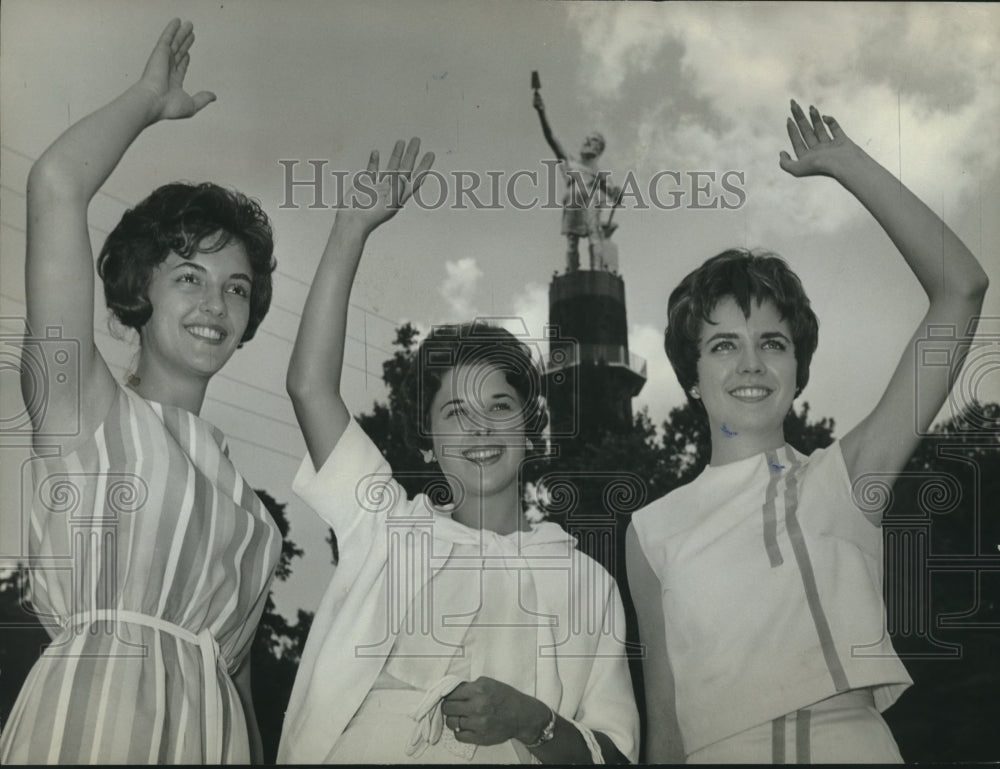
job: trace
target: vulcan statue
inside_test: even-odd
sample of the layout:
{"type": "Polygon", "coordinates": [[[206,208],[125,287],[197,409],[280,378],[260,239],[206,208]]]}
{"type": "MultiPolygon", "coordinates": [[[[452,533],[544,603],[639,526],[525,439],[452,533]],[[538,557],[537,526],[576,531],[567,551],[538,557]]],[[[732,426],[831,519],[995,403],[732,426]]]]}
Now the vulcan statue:
{"type": "Polygon", "coordinates": [[[553,134],[545,113],[544,104],[538,89],[537,73],[533,73],[534,98],[533,105],[538,113],[545,139],[560,162],[566,185],[566,191],[563,202],[562,233],[567,239],[567,272],[580,269],[579,241],[582,236],[588,238],[590,269],[617,271],[617,247],[609,238],[618,226],[610,221],[622,190],[609,181],[609,172],[599,170],[597,162],[605,147],[604,137],[599,132],[591,132],[584,137],[578,158],[570,157],[553,134]],[[602,211],[611,208],[611,215],[606,223],[602,223],[602,211]]]}

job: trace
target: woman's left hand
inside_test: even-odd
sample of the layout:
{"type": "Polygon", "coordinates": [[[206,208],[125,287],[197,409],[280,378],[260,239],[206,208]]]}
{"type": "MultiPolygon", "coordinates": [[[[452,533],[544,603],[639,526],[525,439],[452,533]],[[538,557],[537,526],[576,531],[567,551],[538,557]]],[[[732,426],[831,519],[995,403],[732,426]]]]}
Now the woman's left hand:
{"type": "Polygon", "coordinates": [[[486,745],[499,744],[513,737],[525,743],[535,742],[550,717],[548,708],[540,701],[504,683],[488,677],[480,677],[474,681],[462,683],[444,698],[442,706],[446,727],[452,730],[459,742],[486,745]]]}
{"type": "Polygon", "coordinates": [[[843,163],[858,153],[858,148],[847,136],[832,116],[822,116],[814,106],[810,106],[808,117],[793,99],[791,105],[791,117],[787,118],[786,127],[795,155],[795,160],[785,151],[781,151],[779,162],[782,169],[796,177],[820,175],[836,177],[843,163]]]}

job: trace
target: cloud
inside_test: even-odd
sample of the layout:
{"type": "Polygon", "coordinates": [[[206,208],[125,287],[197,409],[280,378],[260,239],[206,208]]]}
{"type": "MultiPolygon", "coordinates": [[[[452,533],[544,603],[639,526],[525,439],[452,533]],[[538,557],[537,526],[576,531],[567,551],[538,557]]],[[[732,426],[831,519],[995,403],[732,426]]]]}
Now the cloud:
{"type": "Polygon", "coordinates": [[[446,277],[439,290],[441,295],[446,301],[451,312],[452,317],[464,319],[471,319],[476,316],[474,298],[479,280],[483,274],[474,257],[465,257],[455,261],[447,261],[445,265],[446,277]]]}
{"type": "Polygon", "coordinates": [[[533,338],[540,338],[544,336],[545,327],[548,323],[548,287],[531,281],[514,297],[514,314],[522,320],[527,331],[533,338]]]}
{"type": "Polygon", "coordinates": [[[794,180],[778,168],[778,152],[789,147],[784,125],[789,97],[836,116],[853,140],[938,210],[954,209],[975,194],[982,176],[1000,164],[1000,92],[996,54],[1000,31],[1000,10],[995,6],[904,4],[613,4],[613,10],[590,2],[573,7],[570,18],[580,34],[580,88],[595,102],[637,118],[616,123],[626,165],[648,169],[737,169],[746,172],[748,241],[763,240],[771,222],[791,220],[802,231],[829,232],[864,213],[849,194],[816,194],[816,183],[794,180]]]}
{"type": "Polygon", "coordinates": [[[639,395],[633,401],[634,411],[646,406],[653,423],[659,427],[667,417],[671,409],[684,404],[686,399],[667,358],[663,348],[663,329],[648,325],[633,324],[630,328],[629,337],[629,348],[631,353],[642,356],[647,362],[647,381],[639,395]]]}
{"type": "Polygon", "coordinates": [[[528,343],[537,362],[543,363],[549,352],[545,334],[545,327],[548,322],[548,288],[532,281],[514,296],[513,316],[496,319],[497,324],[524,339],[528,343]]]}

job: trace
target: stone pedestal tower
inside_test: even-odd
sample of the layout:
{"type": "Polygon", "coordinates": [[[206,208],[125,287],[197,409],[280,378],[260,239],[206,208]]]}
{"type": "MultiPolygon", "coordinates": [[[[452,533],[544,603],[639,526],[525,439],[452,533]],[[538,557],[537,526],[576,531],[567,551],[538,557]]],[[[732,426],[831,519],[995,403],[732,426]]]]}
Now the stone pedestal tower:
{"type": "Polygon", "coordinates": [[[631,399],[640,392],[646,380],[646,362],[629,351],[624,282],[620,276],[604,269],[571,271],[554,277],[549,288],[549,323],[558,337],[551,339],[546,375],[552,434],[556,441],[562,436],[581,438],[606,430],[626,430],[632,421],[631,399]]]}

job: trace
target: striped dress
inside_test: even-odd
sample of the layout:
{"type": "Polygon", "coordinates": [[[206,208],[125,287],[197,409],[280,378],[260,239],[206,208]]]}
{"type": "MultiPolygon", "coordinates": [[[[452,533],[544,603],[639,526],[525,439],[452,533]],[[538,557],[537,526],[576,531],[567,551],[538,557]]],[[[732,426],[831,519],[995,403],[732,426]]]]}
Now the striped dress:
{"type": "Polygon", "coordinates": [[[31,671],[0,737],[0,763],[227,763],[249,761],[248,732],[242,706],[231,676],[247,655],[263,608],[281,544],[280,532],[248,484],[233,468],[222,432],[186,410],[146,401],[130,390],[119,388],[107,417],[91,437],[66,457],[34,457],[34,496],[28,535],[34,608],[53,639],[31,671]]]}

